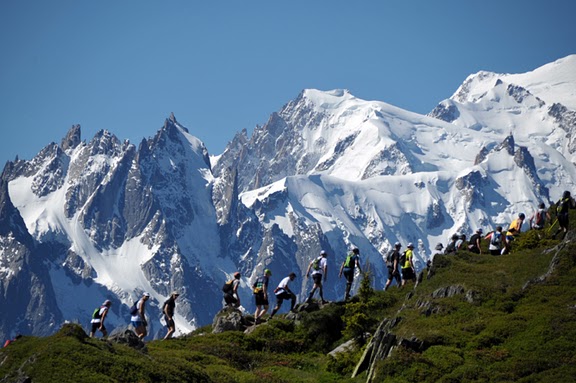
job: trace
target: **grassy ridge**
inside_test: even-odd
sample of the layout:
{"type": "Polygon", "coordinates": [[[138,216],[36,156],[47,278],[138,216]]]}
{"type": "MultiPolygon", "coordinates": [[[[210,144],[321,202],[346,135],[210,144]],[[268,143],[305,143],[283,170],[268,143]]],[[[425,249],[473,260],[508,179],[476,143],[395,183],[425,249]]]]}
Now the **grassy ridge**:
{"type": "Polygon", "coordinates": [[[0,382],[13,382],[28,376],[34,382],[362,382],[366,380],[366,372],[351,380],[350,375],[362,353],[361,349],[331,357],[326,354],[339,344],[366,331],[373,332],[382,319],[398,316],[403,318],[393,330],[398,337],[422,341],[426,350],[417,352],[401,347],[395,349],[391,357],[377,363],[375,382],[576,382],[576,246],[570,242],[547,252],[560,242],[549,239],[539,239],[536,232],[528,232],[515,242],[513,253],[503,256],[477,255],[464,251],[454,256],[435,257],[435,276],[424,282],[407,298],[412,289],[381,291],[360,291],[361,298],[345,305],[329,305],[320,311],[306,315],[299,324],[280,318],[259,326],[250,336],[237,332],[211,334],[209,326],[177,340],[149,342],[144,353],[125,346],[88,338],[78,325],[66,325],[56,334],[47,338],[25,337],[0,352],[0,382]],[[432,298],[433,292],[450,286],[461,286],[464,292],[447,298],[432,298]],[[559,259],[555,270],[544,282],[530,283],[546,273],[555,254],[559,259]]]}

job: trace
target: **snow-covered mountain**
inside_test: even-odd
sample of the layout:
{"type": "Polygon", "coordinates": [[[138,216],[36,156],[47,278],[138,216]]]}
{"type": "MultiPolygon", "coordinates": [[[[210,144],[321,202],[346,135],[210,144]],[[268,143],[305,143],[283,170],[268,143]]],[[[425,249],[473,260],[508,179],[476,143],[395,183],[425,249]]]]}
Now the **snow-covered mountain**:
{"type": "MultiPolygon", "coordinates": [[[[81,140],[79,126],[74,126],[60,144],[50,144],[31,160],[6,163],[0,186],[0,303],[16,309],[0,314],[0,337],[19,332],[45,334],[54,330],[64,320],[87,321],[93,308],[105,299],[113,299],[111,325],[126,324],[129,306],[144,290],[152,293],[151,318],[159,316],[158,307],[174,288],[179,291],[177,326],[182,333],[209,322],[221,305],[221,285],[236,269],[242,271],[242,304],[252,311],[251,282],[266,268],[273,270],[273,285],[293,270],[299,274],[296,290],[302,299],[312,284],[303,275],[309,262],[323,249],[330,254],[326,297],[341,300],[345,284],[337,279],[338,268],[352,245],[360,248],[363,264],[369,262],[379,289],[387,276],[381,255],[396,241],[418,243],[421,266],[437,242],[443,242],[456,231],[469,234],[477,228],[509,223],[520,211],[529,215],[540,200],[550,204],[566,189],[572,190],[576,179],[574,131],[576,127],[576,54],[524,74],[500,74],[481,72],[469,77],[451,98],[441,102],[427,117],[378,101],[362,101],[344,90],[322,91],[306,89],[249,136],[245,130],[235,136],[221,155],[210,160],[206,148],[171,116],[153,139],[143,140],[138,148],[103,130],[87,143],[81,140]]],[[[152,334],[160,331],[158,321],[151,320],[152,334]]]]}

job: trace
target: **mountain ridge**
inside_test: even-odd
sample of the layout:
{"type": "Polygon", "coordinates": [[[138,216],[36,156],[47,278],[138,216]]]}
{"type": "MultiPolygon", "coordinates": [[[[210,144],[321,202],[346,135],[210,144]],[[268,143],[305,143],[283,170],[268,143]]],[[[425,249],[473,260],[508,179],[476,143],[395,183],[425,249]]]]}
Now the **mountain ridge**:
{"type": "MultiPolygon", "coordinates": [[[[345,90],[304,90],[249,136],[246,130],[239,132],[219,157],[210,157],[207,148],[171,115],[153,138],[142,140],[137,147],[102,129],[88,142],[81,141],[81,126],[74,125],[59,144],[48,144],[33,160],[8,162],[3,171],[5,207],[13,219],[3,221],[0,265],[8,265],[21,245],[33,254],[39,269],[38,285],[53,292],[55,303],[46,309],[56,322],[64,318],[89,318],[90,306],[110,298],[114,303],[109,323],[116,326],[123,324],[132,301],[144,291],[152,293],[150,314],[158,317],[162,303],[174,289],[182,292],[176,319],[181,333],[210,322],[221,303],[220,284],[238,270],[242,271],[241,297],[247,311],[253,309],[251,282],[268,267],[276,279],[293,271],[303,277],[309,261],[323,249],[330,253],[326,296],[334,301],[343,295],[343,286],[335,272],[352,246],[360,247],[363,262],[369,261],[375,276],[375,288],[382,288],[387,272],[381,256],[396,241],[418,243],[417,261],[423,268],[437,242],[443,242],[455,232],[465,233],[506,224],[521,211],[529,215],[540,200],[550,204],[562,191],[572,189],[576,181],[573,151],[574,111],[559,102],[571,103],[564,86],[556,98],[537,82],[537,69],[519,85],[495,75],[468,82],[467,92],[475,96],[472,102],[462,95],[444,101],[426,117],[382,102],[360,100],[345,90]],[[25,229],[33,240],[23,238],[9,236],[25,229]],[[532,90],[530,81],[541,88],[532,90]]],[[[34,310],[21,317],[6,313],[0,335],[25,332],[34,310]]],[[[28,278],[15,264],[1,268],[0,293],[12,283],[21,283],[28,278]]],[[[302,300],[312,286],[306,278],[297,279],[294,290],[302,300]]],[[[546,68],[560,69],[576,67],[574,55],[546,68]]],[[[155,338],[164,330],[155,322],[149,331],[155,338]]]]}

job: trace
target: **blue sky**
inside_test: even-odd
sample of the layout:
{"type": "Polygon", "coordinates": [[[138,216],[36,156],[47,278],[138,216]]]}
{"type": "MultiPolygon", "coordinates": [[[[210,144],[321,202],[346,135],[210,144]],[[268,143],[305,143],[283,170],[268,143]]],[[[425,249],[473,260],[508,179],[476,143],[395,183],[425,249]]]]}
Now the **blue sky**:
{"type": "Polygon", "coordinates": [[[1,0],[0,8],[0,161],[12,160],[16,155],[28,160],[50,142],[59,142],[73,124],[82,125],[82,138],[89,141],[98,130],[105,129],[137,145],[142,139],[152,137],[171,113],[206,145],[211,154],[219,154],[236,133],[244,128],[251,132],[256,124],[264,124],[270,115],[307,88],[326,89],[345,88],[358,98],[383,101],[418,113],[427,113],[440,101],[451,96],[468,75],[481,70],[508,73],[522,73],[576,52],[576,2],[567,0],[527,1],[409,1],[257,1],[127,0],[117,1],[57,0],[53,1],[1,0]]]}

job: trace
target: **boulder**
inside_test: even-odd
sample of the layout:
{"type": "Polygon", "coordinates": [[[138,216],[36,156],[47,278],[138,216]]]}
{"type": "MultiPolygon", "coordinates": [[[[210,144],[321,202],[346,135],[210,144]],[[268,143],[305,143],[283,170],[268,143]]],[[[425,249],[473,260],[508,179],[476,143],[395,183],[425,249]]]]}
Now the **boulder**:
{"type": "Polygon", "coordinates": [[[132,330],[127,327],[122,327],[114,330],[107,339],[110,343],[111,342],[119,344],[124,344],[135,349],[142,351],[146,351],[146,345],[132,330]]]}
{"type": "Polygon", "coordinates": [[[243,316],[241,311],[235,308],[227,307],[216,314],[214,318],[213,325],[213,333],[220,333],[226,331],[245,331],[249,324],[247,320],[243,316]]]}

